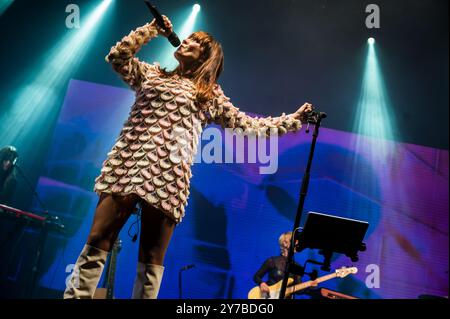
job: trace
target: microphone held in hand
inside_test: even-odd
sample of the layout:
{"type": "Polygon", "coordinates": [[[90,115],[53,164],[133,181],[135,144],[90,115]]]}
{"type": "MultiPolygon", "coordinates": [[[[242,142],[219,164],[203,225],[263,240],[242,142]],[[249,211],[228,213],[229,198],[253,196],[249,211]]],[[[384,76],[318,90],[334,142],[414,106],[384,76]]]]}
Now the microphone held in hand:
{"type": "MultiPolygon", "coordinates": [[[[159,12],[154,5],[151,4],[148,0],[144,0],[150,11],[154,17],[158,26],[164,30],[169,31],[165,25],[164,20],[162,16],[159,12]]],[[[170,33],[168,37],[167,37],[170,43],[175,47],[176,47],[180,46],[181,42],[175,32],[171,32],[173,33],[170,33]]]]}

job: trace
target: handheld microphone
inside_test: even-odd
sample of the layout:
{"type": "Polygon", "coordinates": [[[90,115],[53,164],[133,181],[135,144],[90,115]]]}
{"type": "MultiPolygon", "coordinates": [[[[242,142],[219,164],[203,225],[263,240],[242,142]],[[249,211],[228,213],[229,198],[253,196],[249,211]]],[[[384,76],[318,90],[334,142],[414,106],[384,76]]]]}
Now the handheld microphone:
{"type": "MultiPolygon", "coordinates": [[[[166,31],[169,31],[166,27],[162,16],[156,8],[155,6],[151,4],[148,0],[144,0],[150,11],[154,17],[158,26],[166,31]]],[[[172,32],[168,37],[169,42],[175,47],[176,47],[180,46],[181,42],[175,32],[172,32]]]]}

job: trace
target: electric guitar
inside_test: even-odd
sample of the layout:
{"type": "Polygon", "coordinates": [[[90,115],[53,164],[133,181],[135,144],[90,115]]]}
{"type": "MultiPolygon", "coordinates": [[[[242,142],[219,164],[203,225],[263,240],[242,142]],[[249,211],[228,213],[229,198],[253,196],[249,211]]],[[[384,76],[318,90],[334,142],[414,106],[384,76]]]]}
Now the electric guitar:
{"type": "MultiPolygon", "coordinates": [[[[343,267],[337,270],[333,273],[320,277],[313,281],[309,281],[293,285],[294,279],[288,277],[288,283],[286,288],[285,297],[287,297],[298,291],[305,289],[312,286],[315,286],[320,283],[337,277],[343,278],[350,274],[357,274],[357,268],[353,267],[349,268],[343,267]]],[[[280,292],[282,284],[282,280],[273,285],[269,286],[270,291],[269,293],[265,293],[261,291],[259,285],[250,290],[248,294],[248,299],[278,299],[280,292]]]]}
{"type": "Polygon", "coordinates": [[[113,247],[107,267],[106,272],[106,276],[105,278],[106,284],[104,288],[97,288],[94,294],[94,299],[114,299],[114,288],[115,276],[117,261],[117,256],[120,251],[122,247],[122,243],[120,239],[117,239],[113,247]]]}

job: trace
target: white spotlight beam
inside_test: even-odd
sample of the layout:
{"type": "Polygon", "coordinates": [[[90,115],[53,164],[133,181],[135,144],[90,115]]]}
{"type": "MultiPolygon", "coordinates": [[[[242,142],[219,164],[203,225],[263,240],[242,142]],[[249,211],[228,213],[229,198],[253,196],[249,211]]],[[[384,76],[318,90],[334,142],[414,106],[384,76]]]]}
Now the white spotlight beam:
{"type": "Polygon", "coordinates": [[[200,11],[201,7],[199,4],[195,4],[193,7],[193,12],[198,13],[200,11]]]}

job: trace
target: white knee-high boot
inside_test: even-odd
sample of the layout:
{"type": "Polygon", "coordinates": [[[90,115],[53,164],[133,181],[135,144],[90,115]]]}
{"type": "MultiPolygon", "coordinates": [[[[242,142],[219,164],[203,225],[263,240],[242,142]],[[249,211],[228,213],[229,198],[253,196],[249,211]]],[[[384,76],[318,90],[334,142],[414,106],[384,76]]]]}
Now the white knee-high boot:
{"type": "Polygon", "coordinates": [[[132,298],[135,299],[157,299],[164,271],[164,267],[160,265],[150,264],[145,264],[138,261],[136,278],[134,284],[132,298]]]}
{"type": "Polygon", "coordinates": [[[77,260],[74,268],[67,285],[64,295],[64,299],[92,299],[103,271],[108,256],[108,252],[98,248],[89,245],[85,245],[82,250],[77,260]]]}

